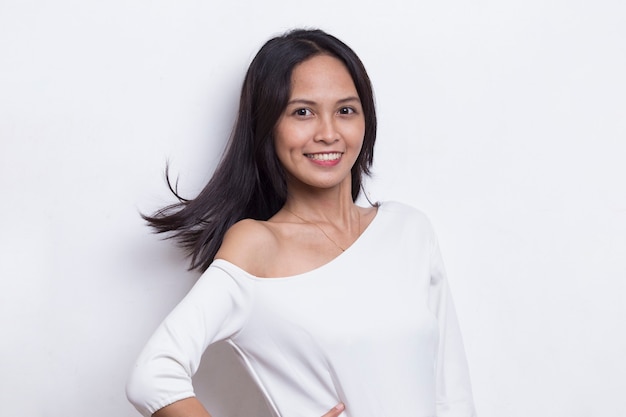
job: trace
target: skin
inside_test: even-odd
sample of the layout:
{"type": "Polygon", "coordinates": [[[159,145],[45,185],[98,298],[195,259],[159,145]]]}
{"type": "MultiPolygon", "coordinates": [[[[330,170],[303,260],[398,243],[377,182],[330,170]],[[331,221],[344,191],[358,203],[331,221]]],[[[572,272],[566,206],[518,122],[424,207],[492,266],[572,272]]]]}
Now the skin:
{"type": "MultiPolygon", "coordinates": [[[[152,417],[211,417],[211,416],[199,401],[194,397],[178,401],[155,412],[152,417]]],[[[342,403],[339,403],[321,417],[338,417],[343,411],[345,407],[342,403]]]]}
{"type": "MultiPolygon", "coordinates": [[[[275,146],[277,155],[287,173],[288,196],[285,206],[268,221],[245,219],[232,226],[226,234],[216,259],[224,259],[258,277],[268,278],[290,276],[306,272],[325,264],[341,254],[341,248],[348,248],[376,216],[376,209],[358,207],[353,203],[351,195],[351,170],[361,150],[365,129],[365,122],[359,97],[350,75],[342,62],[330,55],[317,55],[299,64],[292,73],[290,100],[275,128],[275,146]]],[[[156,412],[152,417],[211,417],[197,398],[188,398],[169,405],[156,412]]],[[[344,411],[344,405],[339,402],[321,417],[337,417],[344,411]]]]}
{"type": "Polygon", "coordinates": [[[355,241],[375,216],[376,208],[360,208],[353,203],[351,195],[351,170],[360,152],[365,132],[365,121],[360,100],[351,76],[342,62],[330,55],[317,55],[299,64],[292,73],[291,90],[289,101],[275,128],[275,145],[277,156],[287,172],[288,197],[284,208],[267,221],[245,220],[239,222],[229,229],[215,258],[225,259],[256,276],[269,278],[296,275],[320,267],[335,258],[355,241]],[[334,159],[340,153],[340,158],[332,161],[319,161],[325,154],[334,159]]]}
{"type": "Polygon", "coordinates": [[[350,172],[360,152],[365,132],[365,122],[359,97],[350,75],[341,61],[328,55],[318,55],[302,63],[295,68],[292,75],[292,92],[288,103],[275,128],[275,147],[278,158],[288,174],[288,188],[290,197],[296,192],[308,194],[331,189],[342,195],[350,188],[350,172]],[[323,156],[331,157],[331,160],[319,160],[323,156]]]}

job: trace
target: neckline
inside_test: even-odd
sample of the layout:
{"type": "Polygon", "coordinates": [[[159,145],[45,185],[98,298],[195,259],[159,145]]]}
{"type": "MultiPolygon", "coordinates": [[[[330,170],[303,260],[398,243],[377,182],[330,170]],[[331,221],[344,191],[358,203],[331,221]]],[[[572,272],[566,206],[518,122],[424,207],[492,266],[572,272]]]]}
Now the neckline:
{"type": "Polygon", "coordinates": [[[277,282],[301,278],[317,273],[322,270],[328,268],[337,263],[347,256],[358,249],[358,248],[371,232],[371,231],[376,225],[381,214],[381,208],[383,207],[383,203],[379,203],[376,208],[376,212],[372,220],[363,231],[359,237],[347,248],[345,250],[329,261],[317,267],[297,274],[277,277],[261,277],[254,275],[242,268],[224,259],[218,258],[214,259],[213,264],[219,267],[221,263],[240,272],[248,278],[257,281],[277,282]]]}

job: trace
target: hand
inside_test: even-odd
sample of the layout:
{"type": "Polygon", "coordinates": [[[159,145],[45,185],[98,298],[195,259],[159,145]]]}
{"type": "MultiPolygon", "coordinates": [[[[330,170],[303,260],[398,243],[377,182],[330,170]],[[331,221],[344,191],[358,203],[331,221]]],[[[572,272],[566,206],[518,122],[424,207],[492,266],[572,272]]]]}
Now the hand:
{"type": "Polygon", "coordinates": [[[330,410],[325,414],[321,417],[337,417],[344,411],[345,407],[346,406],[342,403],[338,403],[334,408],[330,410]]]}

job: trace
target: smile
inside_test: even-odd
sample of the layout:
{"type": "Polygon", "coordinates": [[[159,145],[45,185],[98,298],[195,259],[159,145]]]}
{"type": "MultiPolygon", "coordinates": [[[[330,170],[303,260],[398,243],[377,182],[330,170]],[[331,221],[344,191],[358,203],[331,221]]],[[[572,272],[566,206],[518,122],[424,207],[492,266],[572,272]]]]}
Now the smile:
{"type": "Polygon", "coordinates": [[[304,154],[307,158],[320,161],[333,161],[337,160],[341,158],[342,154],[341,152],[336,152],[332,153],[326,153],[304,154]]]}

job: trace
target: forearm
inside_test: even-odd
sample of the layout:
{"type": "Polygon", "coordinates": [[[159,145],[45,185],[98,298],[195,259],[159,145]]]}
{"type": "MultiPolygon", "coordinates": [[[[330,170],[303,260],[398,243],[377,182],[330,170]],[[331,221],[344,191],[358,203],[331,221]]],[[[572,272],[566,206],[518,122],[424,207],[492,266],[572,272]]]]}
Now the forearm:
{"type": "Polygon", "coordinates": [[[211,416],[196,397],[191,397],[176,402],[162,408],[154,413],[152,417],[211,417],[211,416]]]}

